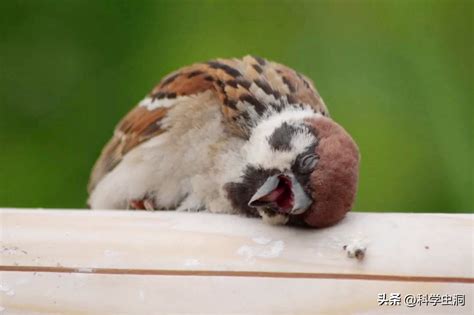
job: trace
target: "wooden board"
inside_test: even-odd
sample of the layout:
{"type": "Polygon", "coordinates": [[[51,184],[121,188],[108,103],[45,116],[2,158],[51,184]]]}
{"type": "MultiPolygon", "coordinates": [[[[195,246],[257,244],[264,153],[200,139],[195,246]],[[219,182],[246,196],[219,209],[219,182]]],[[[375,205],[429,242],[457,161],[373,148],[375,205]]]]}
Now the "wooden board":
{"type": "Polygon", "coordinates": [[[1,279],[15,289],[3,300],[4,314],[92,314],[96,315],[115,314],[300,314],[378,314],[385,313],[406,314],[410,313],[441,314],[472,314],[472,293],[466,299],[471,298],[467,306],[419,306],[411,308],[402,304],[398,306],[378,306],[378,293],[399,293],[404,296],[408,294],[441,294],[468,293],[472,285],[455,283],[441,284],[432,283],[320,279],[295,279],[240,277],[158,276],[77,274],[5,272],[1,279]]]}
{"type": "Polygon", "coordinates": [[[351,213],[340,224],[327,229],[313,230],[268,226],[259,220],[234,216],[203,213],[100,211],[19,210],[0,210],[0,314],[315,314],[448,313],[471,314],[474,288],[473,254],[474,221],[472,215],[370,213],[351,213]],[[461,295],[465,296],[465,305],[421,305],[409,308],[402,299],[408,294],[461,295]],[[364,260],[348,258],[343,245],[361,244],[367,248],[364,260]],[[400,293],[402,300],[399,306],[378,306],[378,294],[400,293]]]}

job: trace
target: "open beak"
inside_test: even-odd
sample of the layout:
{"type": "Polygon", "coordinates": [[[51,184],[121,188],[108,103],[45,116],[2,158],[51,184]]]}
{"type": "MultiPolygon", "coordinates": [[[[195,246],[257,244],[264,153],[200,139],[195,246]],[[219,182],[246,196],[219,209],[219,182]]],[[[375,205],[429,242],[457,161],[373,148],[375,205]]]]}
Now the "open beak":
{"type": "Polygon", "coordinates": [[[259,208],[263,207],[270,208],[277,212],[292,215],[302,214],[311,205],[312,201],[307,195],[300,184],[292,174],[278,174],[268,178],[265,182],[256,192],[249,201],[248,205],[252,207],[259,208]]]}

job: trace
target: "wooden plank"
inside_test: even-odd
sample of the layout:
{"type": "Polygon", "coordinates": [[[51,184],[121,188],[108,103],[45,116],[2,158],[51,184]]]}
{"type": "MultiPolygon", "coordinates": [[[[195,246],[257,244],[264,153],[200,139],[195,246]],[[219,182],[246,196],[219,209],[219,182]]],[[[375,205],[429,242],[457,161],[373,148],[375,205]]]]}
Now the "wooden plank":
{"type": "Polygon", "coordinates": [[[454,281],[472,282],[473,272],[473,215],[369,213],[351,213],[337,226],[320,230],[314,230],[265,225],[260,220],[228,215],[201,213],[101,211],[0,210],[1,241],[0,254],[0,266],[14,268],[36,267],[73,268],[84,271],[104,269],[199,271],[235,271],[269,273],[301,273],[306,274],[360,276],[382,276],[391,281],[397,278],[408,280],[412,277],[419,280],[454,281]],[[366,257],[361,261],[348,258],[342,246],[356,242],[367,245],[366,257]]]}
{"type": "Polygon", "coordinates": [[[268,226],[259,220],[227,215],[214,215],[205,213],[90,211],[11,210],[0,210],[0,314],[260,314],[406,314],[410,313],[437,314],[472,314],[474,282],[473,275],[473,215],[352,213],[338,225],[327,229],[315,230],[268,226]],[[404,299],[407,295],[464,297],[464,305],[420,305],[408,308],[404,299]],[[365,258],[361,260],[348,258],[343,245],[367,247],[365,258]],[[379,294],[389,295],[399,293],[402,300],[398,306],[378,306],[379,294]]]}
{"type": "Polygon", "coordinates": [[[384,281],[320,279],[293,279],[246,277],[170,276],[111,275],[64,273],[0,272],[0,278],[4,291],[0,293],[0,304],[3,309],[2,315],[56,314],[69,315],[89,314],[93,315],[124,314],[366,314],[472,314],[473,289],[472,284],[460,283],[435,283],[384,281]],[[408,294],[450,295],[465,294],[465,306],[421,304],[410,308],[404,301],[408,294]],[[400,305],[391,306],[385,305],[379,306],[378,295],[384,293],[389,296],[393,293],[399,293],[402,300],[400,305]]]}

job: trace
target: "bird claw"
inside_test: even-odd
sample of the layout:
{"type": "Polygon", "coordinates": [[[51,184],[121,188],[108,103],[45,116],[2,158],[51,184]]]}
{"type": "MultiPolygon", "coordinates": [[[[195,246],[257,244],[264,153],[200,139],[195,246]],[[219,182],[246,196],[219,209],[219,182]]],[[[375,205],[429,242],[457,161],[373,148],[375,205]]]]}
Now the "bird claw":
{"type": "Polygon", "coordinates": [[[129,201],[129,210],[140,210],[153,211],[156,209],[154,201],[152,198],[145,198],[143,199],[133,199],[129,201]]]}

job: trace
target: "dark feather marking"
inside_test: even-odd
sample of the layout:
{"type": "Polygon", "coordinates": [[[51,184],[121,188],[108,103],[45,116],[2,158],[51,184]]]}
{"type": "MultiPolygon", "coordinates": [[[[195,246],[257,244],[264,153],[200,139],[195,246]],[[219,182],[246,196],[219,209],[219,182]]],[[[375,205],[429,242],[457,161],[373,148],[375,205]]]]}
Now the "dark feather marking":
{"type": "Polygon", "coordinates": [[[305,219],[305,213],[298,215],[290,215],[288,220],[287,225],[293,226],[301,228],[311,228],[309,224],[305,222],[304,217],[305,219]]]}
{"type": "Polygon", "coordinates": [[[246,112],[241,112],[239,115],[239,117],[241,117],[243,121],[248,122],[250,121],[250,117],[248,113],[246,112]]]}
{"type": "Polygon", "coordinates": [[[262,66],[264,66],[266,64],[266,60],[262,58],[257,56],[253,56],[254,59],[262,66]]]}
{"type": "Polygon", "coordinates": [[[225,89],[226,85],[222,80],[217,80],[216,82],[217,86],[221,92],[225,95],[226,95],[225,89]]]}
{"type": "Polygon", "coordinates": [[[187,76],[187,78],[191,78],[199,75],[203,73],[203,71],[197,70],[190,72],[187,76]]]}
{"type": "Polygon", "coordinates": [[[165,98],[172,99],[177,97],[177,93],[173,92],[172,93],[168,93],[160,91],[152,95],[152,98],[153,100],[158,99],[163,99],[165,98]]]}
{"type": "Polygon", "coordinates": [[[290,92],[293,93],[296,91],[295,87],[287,77],[283,76],[282,79],[285,84],[286,84],[289,89],[290,92]]]}
{"type": "Polygon", "coordinates": [[[211,61],[207,63],[211,68],[216,69],[220,69],[227,73],[229,75],[235,78],[236,77],[241,76],[241,74],[238,70],[227,65],[216,61],[211,61]]]}
{"type": "Polygon", "coordinates": [[[260,74],[263,73],[263,70],[260,65],[256,64],[252,64],[253,68],[260,74]]]}
{"type": "Polygon", "coordinates": [[[224,99],[224,104],[229,107],[233,109],[237,110],[236,104],[238,103],[235,100],[229,99],[226,95],[224,99]]]}
{"type": "Polygon", "coordinates": [[[303,76],[302,74],[298,73],[296,73],[298,77],[302,80],[306,88],[311,88],[309,83],[307,81],[303,76]]]}
{"type": "Polygon", "coordinates": [[[178,72],[178,73],[172,75],[167,78],[161,83],[161,87],[163,87],[173,82],[177,77],[181,75],[182,74],[178,72]]]}
{"type": "Polygon", "coordinates": [[[273,89],[270,86],[267,82],[259,79],[255,79],[257,80],[254,80],[254,83],[267,94],[269,95],[273,95],[274,93],[273,89]]]}
{"type": "Polygon", "coordinates": [[[217,80],[216,82],[219,87],[223,90],[225,89],[225,83],[221,80],[217,80]]]}
{"type": "Polygon", "coordinates": [[[238,84],[236,81],[237,80],[230,80],[226,81],[226,83],[229,87],[230,86],[234,88],[237,88],[238,84]]]}
{"type": "Polygon", "coordinates": [[[233,207],[248,215],[258,216],[258,213],[256,209],[248,206],[248,202],[258,189],[267,179],[267,178],[280,172],[278,169],[271,169],[267,170],[262,168],[257,168],[253,166],[247,166],[242,177],[242,182],[240,183],[231,182],[224,185],[224,189],[227,193],[227,196],[233,207]]]}
{"type": "Polygon", "coordinates": [[[298,102],[294,96],[290,94],[289,95],[285,95],[287,96],[287,100],[289,104],[294,104],[298,103],[298,102]]]}
{"type": "Polygon", "coordinates": [[[143,138],[147,138],[149,136],[154,134],[162,129],[161,123],[160,121],[156,121],[158,122],[151,123],[141,132],[143,137],[143,138]]]}
{"type": "Polygon", "coordinates": [[[273,217],[277,215],[278,213],[278,212],[273,210],[273,209],[268,208],[264,208],[262,209],[265,214],[269,217],[273,217]]]}
{"type": "Polygon", "coordinates": [[[268,140],[271,147],[276,150],[281,151],[291,151],[292,147],[291,142],[293,136],[300,131],[300,128],[287,124],[289,123],[284,122],[280,127],[276,128],[268,140]]]}
{"type": "Polygon", "coordinates": [[[154,94],[152,96],[153,99],[163,99],[165,97],[166,93],[162,92],[159,92],[154,94]]]}
{"type": "Polygon", "coordinates": [[[282,111],[285,107],[285,105],[281,100],[277,100],[277,102],[270,102],[268,105],[268,107],[273,109],[277,111],[278,113],[282,111]]]}
{"type": "Polygon", "coordinates": [[[213,80],[214,82],[214,78],[212,76],[208,75],[205,77],[204,76],[204,80],[212,82],[213,80]]]}
{"type": "Polygon", "coordinates": [[[255,97],[249,94],[242,94],[239,98],[240,101],[246,102],[254,106],[255,111],[260,115],[261,115],[265,112],[266,108],[263,104],[258,101],[255,97]]]}
{"type": "Polygon", "coordinates": [[[266,81],[259,79],[257,79],[254,81],[257,86],[262,89],[265,93],[269,95],[272,95],[276,98],[274,99],[278,99],[282,96],[281,95],[278,91],[272,89],[270,85],[266,81]]]}
{"type": "Polygon", "coordinates": [[[280,104],[276,103],[269,103],[269,108],[271,108],[278,113],[281,113],[283,109],[283,108],[280,104]]]}
{"type": "Polygon", "coordinates": [[[235,79],[236,83],[248,90],[250,88],[251,84],[250,82],[242,77],[239,77],[235,79]]]}

